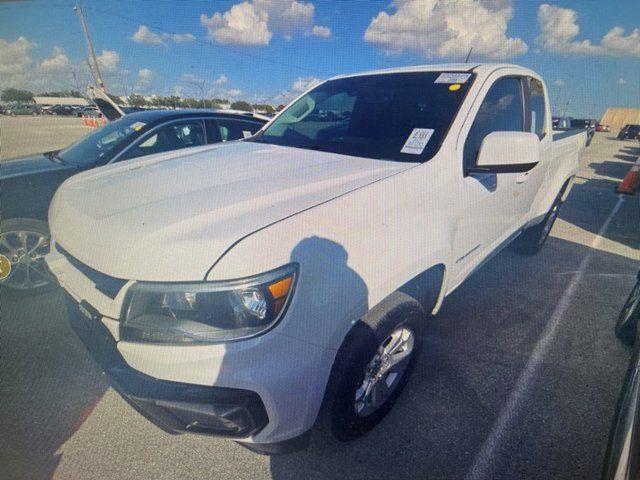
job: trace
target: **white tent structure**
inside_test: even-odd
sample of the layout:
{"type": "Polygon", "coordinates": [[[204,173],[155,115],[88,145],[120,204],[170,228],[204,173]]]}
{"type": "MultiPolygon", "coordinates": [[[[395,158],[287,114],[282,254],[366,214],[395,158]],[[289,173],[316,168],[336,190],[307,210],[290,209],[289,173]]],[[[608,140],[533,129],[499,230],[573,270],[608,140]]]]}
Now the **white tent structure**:
{"type": "Polygon", "coordinates": [[[34,96],[34,102],[39,105],[57,105],[80,106],[85,106],[89,104],[84,98],[76,97],[52,97],[34,96]]]}

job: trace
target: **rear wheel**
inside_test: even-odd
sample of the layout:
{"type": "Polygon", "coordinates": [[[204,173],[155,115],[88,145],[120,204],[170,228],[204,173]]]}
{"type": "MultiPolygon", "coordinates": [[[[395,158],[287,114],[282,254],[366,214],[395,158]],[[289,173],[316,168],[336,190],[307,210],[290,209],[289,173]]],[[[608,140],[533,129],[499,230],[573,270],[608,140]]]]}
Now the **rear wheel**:
{"type": "Polygon", "coordinates": [[[406,384],[416,362],[421,346],[421,328],[426,316],[420,304],[407,295],[397,292],[372,311],[350,331],[337,354],[327,388],[320,421],[338,440],[346,441],[358,438],[376,426],[387,415],[406,384]]]}
{"type": "Polygon", "coordinates": [[[544,217],[543,221],[538,224],[528,228],[522,232],[520,236],[514,241],[514,247],[519,254],[530,256],[537,254],[545,243],[549,235],[556,220],[561,205],[562,191],[555,200],[551,208],[544,217]]]}
{"type": "Polygon", "coordinates": [[[48,226],[46,222],[34,219],[19,218],[15,219],[3,220],[0,225],[0,253],[8,259],[11,267],[9,275],[0,281],[0,285],[4,288],[27,293],[39,293],[55,285],[55,280],[45,264],[44,257],[49,251],[50,237],[48,226]]]}

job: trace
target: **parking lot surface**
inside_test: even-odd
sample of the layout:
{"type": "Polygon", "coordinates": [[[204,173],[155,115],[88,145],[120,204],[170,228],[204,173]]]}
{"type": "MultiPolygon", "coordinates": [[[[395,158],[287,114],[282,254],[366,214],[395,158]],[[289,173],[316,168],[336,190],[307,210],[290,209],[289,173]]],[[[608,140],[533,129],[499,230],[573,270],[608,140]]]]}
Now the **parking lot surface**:
{"type": "Polygon", "coordinates": [[[316,436],[306,451],[283,456],[266,457],[257,455],[232,442],[198,435],[172,436],[161,431],[140,416],[111,389],[67,324],[60,290],[32,297],[1,293],[0,477],[7,479],[103,479],[184,479],[223,478],[246,479],[293,479],[514,478],[595,479],[599,477],[614,408],[630,353],[614,338],[613,325],[640,268],[640,196],[621,197],[613,190],[638,154],[637,142],[619,142],[609,134],[598,134],[584,155],[577,180],[545,247],[536,257],[520,257],[507,248],[446,299],[440,314],[429,321],[423,352],[412,379],[390,415],[380,426],[361,439],[344,445],[316,436]]]}
{"type": "Polygon", "coordinates": [[[16,117],[0,116],[0,157],[2,161],[9,160],[19,157],[60,149],[69,145],[93,130],[91,127],[82,126],[82,118],[49,116],[20,116],[16,117]]]}

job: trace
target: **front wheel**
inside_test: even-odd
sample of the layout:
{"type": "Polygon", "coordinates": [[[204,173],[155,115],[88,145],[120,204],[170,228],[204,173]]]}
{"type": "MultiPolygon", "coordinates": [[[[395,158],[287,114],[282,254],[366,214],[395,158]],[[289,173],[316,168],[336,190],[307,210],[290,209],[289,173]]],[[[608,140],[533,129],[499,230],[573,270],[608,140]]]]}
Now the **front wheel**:
{"type": "Polygon", "coordinates": [[[387,415],[406,384],[416,362],[421,346],[421,327],[427,318],[420,304],[406,295],[398,292],[382,303],[354,326],[345,339],[337,354],[327,388],[320,419],[325,428],[339,441],[348,441],[358,438],[376,426],[387,415]]]}
{"type": "Polygon", "coordinates": [[[44,257],[49,251],[50,241],[50,235],[47,223],[41,220],[22,218],[2,220],[0,227],[0,254],[4,255],[9,261],[11,269],[8,276],[0,281],[0,286],[16,291],[27,293],[39,293],[55,285],[55,280],[45,264],[44,257]]]}

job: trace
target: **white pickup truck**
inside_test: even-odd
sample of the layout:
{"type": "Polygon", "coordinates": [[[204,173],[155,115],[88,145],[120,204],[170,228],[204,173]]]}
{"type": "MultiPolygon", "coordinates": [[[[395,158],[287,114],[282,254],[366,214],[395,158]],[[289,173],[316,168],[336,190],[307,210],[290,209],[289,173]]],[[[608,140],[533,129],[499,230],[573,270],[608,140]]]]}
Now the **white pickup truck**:
{"type": "Polygon", "coordinates": [[[277,453],[300,448],[317,422],[341,441],[358,437],[380,422],[401,392],[419,353],[421,327],[455,288],[511,240],[522,253],[533,254],[542,246],[569,191],[586,139],[586,132],[564,132],[554,139],[547,89],[537,73],[514,65],[464,64],[413,67],[334,77],[303,94],[253,137],[236,142],[150,156],[81,173],[65,181],[55,196],[48,215],[54,244],[46,263],[67,292],[70,323],[124,398],[146,417],[169,432],[189,431],[231,437],[256,452],[277,453]]]}

